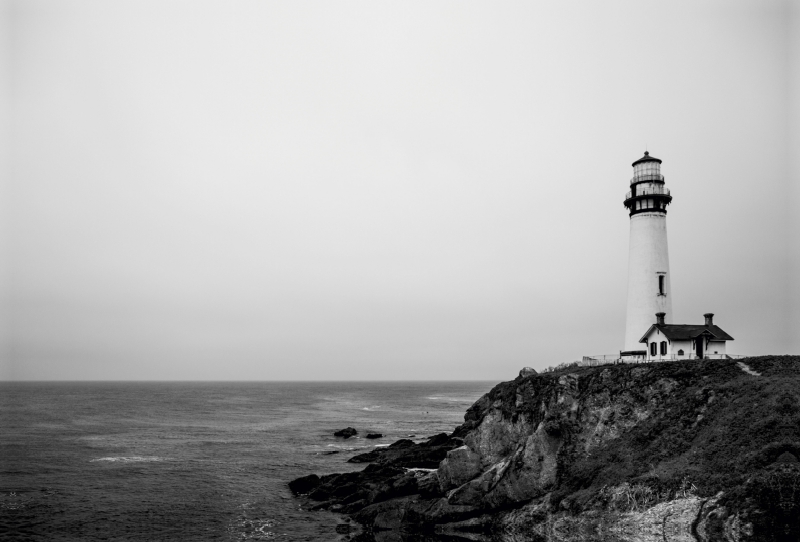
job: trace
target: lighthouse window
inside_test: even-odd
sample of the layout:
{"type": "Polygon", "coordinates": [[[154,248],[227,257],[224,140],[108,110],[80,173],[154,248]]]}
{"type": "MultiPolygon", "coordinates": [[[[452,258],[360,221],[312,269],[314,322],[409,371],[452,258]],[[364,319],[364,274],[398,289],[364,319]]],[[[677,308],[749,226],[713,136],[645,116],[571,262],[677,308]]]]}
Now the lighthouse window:
{"type": "Polygon", "coordinates": [[[641,208],[641,201],[636,201],[636,210],[640,210],[641,208]]]}
{"type": "Polygon", "coordinates": [[[654,204],[653,201],[655,200],[651,199],[648,199],[648,208],[653,208],[654,204]]]}
{"type": "Polygon", "coordinates": [[[665,276],[663,275],[659,275],[658,277],[659,295],[665,295],[665,276]]]}
{"type": "Polygon", "coordinates": [[[651,356],[656,356],[657,354],[657,343],[655,342],[651,343],[650,344],[650,352],[651,356]]]}
{"type": "Polygon", "coordinates": [[[666,341],[662,341],[660,344],[660,352],[662,356],[666,355],[667,353],[667,343],[666,341]]]}

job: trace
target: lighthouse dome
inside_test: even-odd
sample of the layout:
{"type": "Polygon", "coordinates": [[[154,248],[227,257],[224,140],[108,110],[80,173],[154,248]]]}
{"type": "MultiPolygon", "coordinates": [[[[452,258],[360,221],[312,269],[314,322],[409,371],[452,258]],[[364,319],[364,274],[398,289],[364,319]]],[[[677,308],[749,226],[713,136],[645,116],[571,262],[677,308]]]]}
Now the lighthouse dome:
{"type": "Polygon", "coordinates": [[[632,163],[633,168],[634,167],[638,164],[646,162],[656,162],[661,165],[662,161],[662,160],[649,155],[649,151],[645,151],[644,156],[641,158],[632,163]]]}

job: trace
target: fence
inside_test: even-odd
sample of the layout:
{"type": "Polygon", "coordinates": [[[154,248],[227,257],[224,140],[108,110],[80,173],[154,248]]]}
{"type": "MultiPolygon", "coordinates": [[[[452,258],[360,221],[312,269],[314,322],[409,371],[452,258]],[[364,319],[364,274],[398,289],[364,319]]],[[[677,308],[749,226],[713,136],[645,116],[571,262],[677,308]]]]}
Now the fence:
{"type": "Polygon", "coordinates": [[[645,356],[628,356],[622,357],[618,354],[604,355],[583,356],[581,361],[567,362],[546,368],[541,372],[551,372],[567,368],[578,367],[585,367],[631,363],[655,363],[665,361],[697,360],[742,359],[752,356],[746,355],[718,354],[707,354],[700,358],[696,354],[680,355],[667,355],[654,357],[649,359],[645,356]]]}

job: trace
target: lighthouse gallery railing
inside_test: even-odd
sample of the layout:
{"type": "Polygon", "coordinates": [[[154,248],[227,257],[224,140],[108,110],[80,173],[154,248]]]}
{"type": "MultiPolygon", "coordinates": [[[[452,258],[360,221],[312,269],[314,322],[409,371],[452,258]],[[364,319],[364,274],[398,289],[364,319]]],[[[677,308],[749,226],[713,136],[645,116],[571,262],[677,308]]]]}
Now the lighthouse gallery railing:
{"type": "MultiPolygon", "coordinates": [[[[666,188],[660,187],[654,187],[648,188],[637,189],[635,195],[636,197],[650,195],[670,195],[670,190],[666,188]]],[[[632,190],[627,193],[626,198],[627,199],[634,197],[633,190],[632,190]]]]}

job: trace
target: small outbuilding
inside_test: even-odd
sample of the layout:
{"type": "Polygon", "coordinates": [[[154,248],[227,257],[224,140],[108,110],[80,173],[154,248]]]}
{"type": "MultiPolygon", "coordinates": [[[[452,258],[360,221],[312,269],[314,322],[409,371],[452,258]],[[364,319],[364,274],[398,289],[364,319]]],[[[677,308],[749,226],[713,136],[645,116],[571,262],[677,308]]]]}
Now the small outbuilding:
{"type": "Polygon", "coordinates": [[[656,323],[652,325],[638,342],[646,344],[646,361],[678,360],[685,359],[726,358],[726,341],[735,339],[712,322],[714,314],[710,313],[704,314],[705,325],[665,324],[665,312],[656,313],[656,323]]]}

